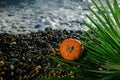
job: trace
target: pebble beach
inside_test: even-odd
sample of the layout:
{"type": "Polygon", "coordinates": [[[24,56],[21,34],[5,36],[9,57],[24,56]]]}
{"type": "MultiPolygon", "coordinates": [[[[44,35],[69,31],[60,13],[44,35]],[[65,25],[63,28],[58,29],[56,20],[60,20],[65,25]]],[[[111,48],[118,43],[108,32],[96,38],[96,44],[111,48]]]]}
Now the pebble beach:
{"type": "MultiPolygon", "coordinates": [[[[87,14],[91,16],[93,16],[89,11],[87,7],[93,7],[94,10],[99,14],[99,13],[92,5],[92,3],[88,0],[25,0],[18,2],[15,0],[15,2],[11,0],[8,0],[8,2],[0,0],[0,5],[0,80],[41,80],[45,78],[54,77],[70,77],[70,78],[83,76],[80,74],[73,74],[73,72],[61,69],[62,66],[59,64],[50,59],[47,55],[55,56],[61,58],[59,51],[59,46],[63,40],[70,38],[79,39],[77,40],[85,41],[83,37],[82,36],[86,35],[85,31],[89,31],[89,29],[84,25],[82,21],[84,20],[91,24],[91,22],[87,19],[85,15],[87,14]],[[59,70],[55,70],[50,68],[60,68],[59,70]]],[[[79,67],[81,66],[77,66],[75,67],[79,67]]]]}
{"type": "Polygon", "coordinates": [[[72,38],[80,40],[84,39],[80,36],[82,35],[86,35],[84,33],[80,31],[76,31],[58,30],[53,30],[50,28],[46,28],[45,31],[29,33],[27,34],[22,34],[16,35],[12,34],[2,33],[0,35],[0,74],[1,80],[40,80],[44,78],[55,77],[78,77],[81,75],[79,74],[74,74],[70,71],[62,70],[63,69],[55,70],[49,70],[49,68],[61,68],[61,65],[55,62],[49,58],[48,57],[47,55],[55,56],[61,58],[62,58],[59,53],[59,46],[61,42],[65,39],[72,38]]]}
{"type": "Polygon", "coordinates": [[[61,65],[51,60],[47,55],[52,55],[57,57],[61,57],[59,53],[59,46],[60,44],[64,39],[73,38],[80,40],[83,38],[79,37],[83,34],[84,34],[82,30],[86,31],[88,29],[83,25],[82,20],[85,19],[85,13],[83,12],[88,12],[87,7],[88,6],[90,6],[91,5],[86,3],[81,0],[77,0],[73,1],[67,0],[66,1],[62,0],[35,0],[27,1],[27,0],[15,3],[14,1],[10,2],[9,3],[10,0],[7,1],[9,2],[2,1],[0,3],[0,80],[40,80],[45,78],[54,77],[76,77],[81,75],[79,74],[73,74],[73,72],[60,69],[58,70],[52,70],[49,68],[61,68],[61,65]],[[87,6],[83,6],[86,4],[87,6]]]}

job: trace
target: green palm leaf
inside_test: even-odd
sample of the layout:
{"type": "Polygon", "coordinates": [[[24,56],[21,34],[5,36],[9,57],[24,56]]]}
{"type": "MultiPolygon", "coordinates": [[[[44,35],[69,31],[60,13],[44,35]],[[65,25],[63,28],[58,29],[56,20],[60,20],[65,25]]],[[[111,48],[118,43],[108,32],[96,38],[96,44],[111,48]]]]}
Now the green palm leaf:
{"type": "Polygon", "coordinates": [[[120,77],[120,31],[119,33],[120,27],[120,9],[118,5],[117,0],[112,1],[114,2],[113,5],[111,5],[109,0],[105,0],[109,10],[110,10],[110,11],[112,15],[111,17],[109,13],[108,12],[108,11],[102,3],[101,0],[98,0],[100,4],[100,6],[97,5],[94,0],[92,0],[93,3],[98,10],[99,12],[100,10],[101,17],[99,17],[99,16],[95,11],[90,8],[89,8],[90,10],[94,15],[97,19],[99,21],[95,21],[95,19],[94,19],[88,15],[87,16],[90,21],[95,25],[97,29],[93,29],[93,26],[92,26],[86,22],[84,20],[84,24],[86,24],[90,29],[90,30],[94,32],[97,36],[91,35],[94,36],[93,43],[96,41],[96,38],[99,38],[99,41],[97,41],[101,44],[99,45],[94,45],[87,43],[85,45],[86,49],[87,48],[89,55],[86,57],[92,62],[98,65],[98,64],[102,66],[103,70],[104,71],[95,70],[91,70],[89,71],[97,73],[101,73],[110,74],[102,79],[105,79],[112,78],[119,75],[120,77]],[[104,13],[103,14],[103,9],[106,12],[104,13]],[[99,7],[102,6],[102,9],[99,7]],[[111,77],[108,76],[111,75],[109,76],[113,76],[111,77]]]}
{"type": "MultiPolygon", "coordinates": [[[[65,69],[71,70],[76,73],[77,72],[78,72],[84,75],[85,73],[87,76],[88,77],[98,77],[98,79],[103,80],[120,79],[120,43],[120,8],[117,0],[113,0],[113,4],[110,3],[110,0],[105,0],[107,7],[101,2],[104,0],[98,0],[98,3],[97,3],[93,0],[91,0],[94,5],[100,13],[100,15],[95,11],[91,8],[89,6],[89,9],[93,14],[96,17],[94,18],[88,15],[86,15],[89,20],[94,24],[92,25],[85,21],[82,22],[94,33],[85,32],[87,33],[87,35],[83,37],[88,41],[83,43],[86,49],[85,55],[83,59],[80,59],[79,62],[73,62],[56,58],[51,57],[53,60],[63,65],[65,69]],[[74,68],[68,64],[79,65],[81,66],[81,68],[74,68]],[[89,64],[84,64],[84,59],[85,58],[87,59],[88,63],[89,64]],[[96,20],[97,18],[97,22],[96,20]]],[[[86,78],[85,76],[84,78],[86,78]]]]}

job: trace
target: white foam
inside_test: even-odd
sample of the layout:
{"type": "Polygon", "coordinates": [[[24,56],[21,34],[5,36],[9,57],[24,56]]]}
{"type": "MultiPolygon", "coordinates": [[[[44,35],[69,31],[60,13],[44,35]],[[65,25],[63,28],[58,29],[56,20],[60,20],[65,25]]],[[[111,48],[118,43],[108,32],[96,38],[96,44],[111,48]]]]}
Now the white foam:
{"type": "Polygon", "coordinates": [[[19,4],[20,5],[12,6],[8,6],[5,8],[0,8],[0,10],[3,10],[0,13],[0,32],[5,32],[5,31],[10,33],[11,32],[16,34],[21,33],[32,32],[36,32],[40,30],[44,30],[44,28],[49,27],[54,28],[52,29],[63,30],[63,29],[70,30],[80,30],[78,29],[84,30],[88,30],[88,28],[84,25],[82,24],[82,20],[85,20],[89,22],[90,23],[86,17],[85,18],[85,14],[90,14],[88,15],[92,14],[87,10],[87,6],[92,4],[90,2],[86,0],[87,1],[83,0],[81,3],[82,0],[74,0],[76,1],[68,0],[35,0],[37,1],[33,3],[35,4],[28,4],[28,2],[19,4]],[[35,24],[36,25],[39,24],[42,26],[40,27],[35,28],[35,24]]]}

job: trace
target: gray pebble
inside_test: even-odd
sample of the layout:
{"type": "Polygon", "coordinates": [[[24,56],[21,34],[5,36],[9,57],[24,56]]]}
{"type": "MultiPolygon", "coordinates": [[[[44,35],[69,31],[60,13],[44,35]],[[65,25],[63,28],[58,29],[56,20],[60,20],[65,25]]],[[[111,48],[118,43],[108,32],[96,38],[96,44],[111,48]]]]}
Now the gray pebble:
{"type": "Polygon", "coordinates": [[[0,61],[0,66],[3,66],[5,64],[4,61],[0,61]]]}
{"type": "Polygon", "coordinates": [[[31,62],[31,58],[29,58],[28,61],[31,62]]]}
{"type": "Polygon", "coordinates": [[[11,72],[10,75],[13,76],[14,74],[14,72],[11,72]]]}
{"type": "Polygon", "coordinates": [[[10,70],[14,70],[14,65],[12,64],[10,64],[10,70]]]}
{"type": "Polygon", "coordinates": [[[25,61],[25,57],[23,55],[22,60],[25,61]]]}
{"type": "Polygon", "coordinates": [[[16,58],[10,58],[9,61],[12,62],[18,62],[20,60],[16,58]]]}
{"type": "Polygon", "coordinates": [[[14,16],[14,14],[8,14],[9,17],[14,16]]]}
{"type": "Polygon", "coordinates": [[[38,24],[33,27],[36,28],[36,29],[42,27],[42,25],[40,24],[38,24]]]}

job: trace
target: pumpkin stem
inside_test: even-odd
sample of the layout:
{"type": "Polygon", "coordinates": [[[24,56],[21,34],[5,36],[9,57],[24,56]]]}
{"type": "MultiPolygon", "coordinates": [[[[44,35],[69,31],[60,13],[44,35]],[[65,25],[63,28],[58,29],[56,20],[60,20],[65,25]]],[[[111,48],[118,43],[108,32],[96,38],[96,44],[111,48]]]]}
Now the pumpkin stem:
{"type": "Polygon", "coordinates": [[[74,46],[71,46],[68,48],[69,52],[73,52],[74,48],[74,46]]]}

